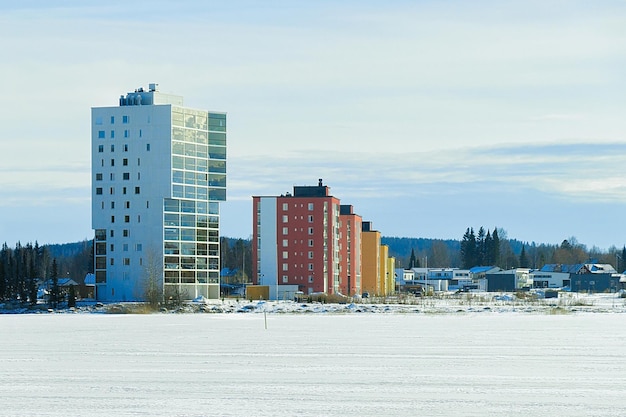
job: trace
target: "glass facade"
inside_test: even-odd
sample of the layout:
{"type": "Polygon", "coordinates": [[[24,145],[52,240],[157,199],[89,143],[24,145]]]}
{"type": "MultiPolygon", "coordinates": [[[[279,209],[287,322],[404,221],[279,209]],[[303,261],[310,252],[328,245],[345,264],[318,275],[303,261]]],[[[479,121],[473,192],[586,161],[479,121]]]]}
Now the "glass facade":
{"type": "Polygon", "coordinates": [[[173,106],[172,113],[172,199],[164,199],[164,284],[170,286],[184,289],[185,285],[219,284],[219,201],[226,201],[226,115],[173,106]]]}

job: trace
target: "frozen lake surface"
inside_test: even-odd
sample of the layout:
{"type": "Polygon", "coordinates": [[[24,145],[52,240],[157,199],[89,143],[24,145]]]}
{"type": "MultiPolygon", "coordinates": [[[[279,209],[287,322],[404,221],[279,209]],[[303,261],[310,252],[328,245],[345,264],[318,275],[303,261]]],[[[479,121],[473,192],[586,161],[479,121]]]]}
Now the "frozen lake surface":
{"type": "Polygon", "coordinates": [[[559,315],[510,313],[416,314],[268,314],[266,331],[263,314],[174,314],[128,315],[83,314],[0,315],[0,416],[447,416],[626,416],[626,314],[592,313],[559,315]]]}

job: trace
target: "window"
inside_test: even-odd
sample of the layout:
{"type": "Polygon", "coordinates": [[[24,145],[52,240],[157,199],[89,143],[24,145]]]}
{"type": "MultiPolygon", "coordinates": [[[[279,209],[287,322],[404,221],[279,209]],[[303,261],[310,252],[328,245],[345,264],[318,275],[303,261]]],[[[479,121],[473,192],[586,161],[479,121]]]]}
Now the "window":
{"type": "Polygon", "coordinates": [[[139,252],[143,251],[142,250],[142,245],[141,243],[137,243],[135,246],[135,250],[139,252]]]}
{"type": "Polygon", "coordinates": [[[137,161],[137,165],[140,166],[140,158],[138,158],[137,161]]]}
{"type": "Polygon", "coordinates": [[[114,139],[113,138],[115,137],[115,133],[114,130],[111,130],[110,133],[110,138],[114,139]]]}
{"type": "Polygon", "coordinates": [[[150,151],[150,144],[148,144],[150,143],[146,144],[146,150],[149,151],[150,151]]]}
{"type": "Polygon", "coordinates": [[[141,139],[142,135],[142,131],[143,130],[139,129],[139,136],[141,139]]]}
{"type": "Polygon", "coordinates": [[[114,244],[110,244],[110,251],[113,252],[114,250],[114,244]]]}
{"type": "Polygon", "coordinates": [[[123,237],[129,237],[129,231],[128,229],[124,229],[123,232],[123,237]]]}
{"type": "Polygon", "coordinates": [[[102,187],[97,187],[96,190],[96,195],[102,195],[103,191],[102,187]]]}
{"type": "Polygon", "coordinates": [[[126,209],[130,209],[130,201],[126,201],[125,203],[125,207],[126,209]]]}
{"type": "Polygon", "coordinates": [[[288,233],[288,227],[283,227],[282,232],[283,235],[287,235],[288,233]]]}
{"type": "Polygon", "coordinates": [[[115,121],[114,116],[111,116],[110,119],[110,123],[113,124],[114,124],[114,119],[115,121]]]}
{"type": "Polygon", "coordinates": [[[114,144],[111,144],[110,149],[111,152],[114,152],[115,147],[114,144]]]}
{"type": "Polygon", "coordinates": [[[113,159],[111,159],[111,166],[115,166],[115,160],[113,159]]]}
{"type": "Polygon", "coordinates": [[[285,247],[289,246],[288,245],[288,241],[289,240],[285,239],[282,241],[282,246],[285,247]]]}
{"type": "Polygon", "coordinates": [[[124,173],[123,174],[123,180],[130,180],[130,173],[126,172],[124,173]]]}
{"type": "Polygon", "coordinates": [[[114,237],[114,230],[110,230],[110,237],[114,237]]]}
{"type": "Polygon", "coordinates": [[[282,270],[284,271],[288,271],[288,265],[287,263],[283,263],[282,266],[282,270]]]}
{"type": "Polygon", "coordinates": [[[311,275],[308,276],[308,281],[309,283],[313,283],[314,277],[311,275]]]}
{"type": "Polygon", "coordinates": [[[114,187],[110,187],[110,195],[114,195],[115,190],[114,187]]]}
{"type": "Polygon", "coordinates": [[[97,116],[95,120],[95,124],[98,125],[102,125],[103,123],[103,118],[101,116],[97,116]]]}
{"type": "Polygon", "coordinates": [[[110,180],[113,181],[115,180],[115,175],[114,173],[110,173],[110,180]]]}
{"type": "Polygon", "coordinates": [[[313,259],[313,255],[314,253],[313,251],[309,251],[308,254],[308,259],[313,259]]]}
{"type": "Polygon", "coordinates": [[[124,221],[125,223],[129,223],[130,221],[130,217],[129,215],[125,215],[124,217],[124,221]]]}
{"type": "Polygon", "coordinates": [[[308,217],[308,221],[309,223],[313,223],[313,215],[309,215],[308,217]]]}
{"type": "Polygon", "coordinates": [[[105,137],[105,131],[101,130],[99,131],[98,132],[98,138],[100,139],[104,139],[105,137]]]}
{"type": "Polygon", "coordinates": [[[125,115],[123,116],[122,117],[122,123],[126,124],[129,123],[129,116],[125,115]]]}
{"type": "Polygon", "coordinates": [[[308,245],[309,247],[313,247],[314,245],[314,241],[313,239],[309,239],[308,241],[308,245]]]}
{"type": "Polygon", "coordinates": [[[283,251],[282,254],[282,259],[288,259],[288,251],[283,251]]]}
{"type": "Polygon", "coordinates": [[[308,270],[311,271],[313,270],[313,263],[309,263],[308,266],[308,270]]]}
{"type": "Polygon", "coordinates": [[[124,144],[123,148],[124,152],[128,152],[128,144],[124,144]]]}
{"type": "Polygon", "coordinates": [[[123,244],[123,250],[124,252],[128,252],[128,244],[123,244]]]}
{"type": "Polygon", "coordinates": [[[111,216],[111,223],[114,223],[115,221],[115,216],[111,216]]]}
{"type": "Polygon", "coordinates": [[[114,265],[114,258],[110,258],[110,265],[114,265]]]}
{"type": "Polygon", "coordinates": [[[96,173],[96,181],[102,181],[103,177],[102,173],[96,173]]]}
{"type": "Polygon", "coordinates": [[[288,210],[288,203],[283,203],[282,207],[284,211],[288,210]]]}
{"type": "Polygon", "coordinates": [[[138,172],[137,175],[137,180],[140,180],[141,178],[140,172],[138,172]]]}
{"type": "Polygon", "coordinates": [[[125,266],[129,266],[130,264],[130,258],[123,258],[123,263],[125,266]]]}
{"type": "Polygon", "coordinates": [[[308,203],[308,210],[311,211],[314,209],[314,203],[308,203]]]}
{"type": "Polygon", "coordinates": [[[140,187],[136,186],[138,187],[135,187],[135,194],[140,194],[140,187]]]}
{"type": "Polygon", "coordinates": [[[124,138],[128,138],[129,136],[129,132],[128,130],[124,130],[124,138]]]}
{"type": "Polygon", "coordinates": [[[113,209],[115,208],[115,202],[113,201],[111,201],[110,205],[112,210],[113,209]]]}
{"type": "Polygon", "coordinates": [[[283,215],[282,218],[282,222],[284,223],[288,222],[288,217],[287,215],[283,215]]]}
{"type": "Polygon", "coordinates": [[[103,152],[103,145],[98,145],[98,152],[101,153],[103,152]]]}
{"type": "Polygon", "coordinates": [[[126,195],[127,193],[127,187],[123,187],[123,194],[126,195]]]}
{"type": "Polygon", "coordinates": [[[313,234],[313,227],[309,227],[308,230],[308,234],[311,235],[313,234]]]}
{"type": "Polygon", "coordinates": [[[284,283],[288,283],[288,277],[287,275],[283,275],[282,278],[282,282],[284,283]]]}

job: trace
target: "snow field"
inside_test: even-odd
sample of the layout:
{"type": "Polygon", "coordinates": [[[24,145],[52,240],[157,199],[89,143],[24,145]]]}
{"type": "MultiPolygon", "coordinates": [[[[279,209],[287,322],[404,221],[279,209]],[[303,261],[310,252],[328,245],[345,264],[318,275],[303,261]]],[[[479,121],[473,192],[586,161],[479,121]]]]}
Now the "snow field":
{"type": "Polygon", "coordinates": [[[267,314],[267,331],[264,325],[264,314],[174,314],[126,315],[80,314],[0,315],[0,398],[0,416],[338,416],[481,416],[490,415],[523,416],[622,416],[626,414],[626,362],[621,351],[626,344],[626,315],[606,313],[557,315],[537,314],[363,314],[267,314]]]}

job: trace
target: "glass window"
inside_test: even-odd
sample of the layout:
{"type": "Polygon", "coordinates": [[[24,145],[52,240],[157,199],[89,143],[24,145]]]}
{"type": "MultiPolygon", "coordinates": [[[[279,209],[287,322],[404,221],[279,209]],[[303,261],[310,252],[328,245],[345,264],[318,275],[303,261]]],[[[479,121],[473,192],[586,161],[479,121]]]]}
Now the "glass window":
{"type": "Polygon", "coordinates": [[[129,237],[130,234],[128,229],[124,229],[123,232],[123,237],[129,237]]]}
{"type": "Polygon", "coordinates": [[[102,173],[96,173],[96,181],[102,181],[103,177],[102,173]]]}
{"type": "Polygon", "coordinates": [[[98,152],[101,153],[103,152],[103,145],[98,145],[98,152]]]}
{"type": "Polygon", "coordinates": [[[100,139],[104,139],[105,137],[105,132],[104,130],[100,130],[99,132],[98,130],[98,138],[100,139]]]}
{"type": "Polygon", "coordinates": [[[130,178],[130,173],[126,172],[124,173],[123,174],[123,180],[129,180],[130,178]]]}
{"type": "Polygon", "coordinates": [[[150,143],[146,144],[146,150],[149,151],[150,151],[150,144],[148,144],[150,143]]]}
{"type": "Polygon", "coordinates": [[[111,116],[110,119],[110,123],[113,124],[114,124],[115,120],[114,116],[111,116]]]}
{"type": "Polygon", "coordinates": [[[110,132],[110,138],[114,138],[115,136],[115,132],[116,131],[112,130],[110,132]]]}
{"type": "Polygon", "coordinates": [[[103,118],[101,116],[97,116],[95,119],[95,124],[98,125],[102,125],[103,123],[103,118]]]}
{"type": "Polygon", "coordinates": [[[129,159],[125,158],[123,160],[123,166],[127,166],[128,164],[128,160],[129,159]]]}
{"type": "Polygon", "coordinates": [[[136,186],[138,187],[135,187],[135,194],[140,194],[140,187],[136,186]]]}
{"type": "Polygon", "coordinates": [[[129,116],[125,115],[123,116],[122,117],[122,122],[125,124],[129,123],[129,116]]]}
{"type": "Polygon", "coordinates": [[[114,152],[115,148],[114,144],[111,144],[110,149],[111,152],[114,152]]]}

